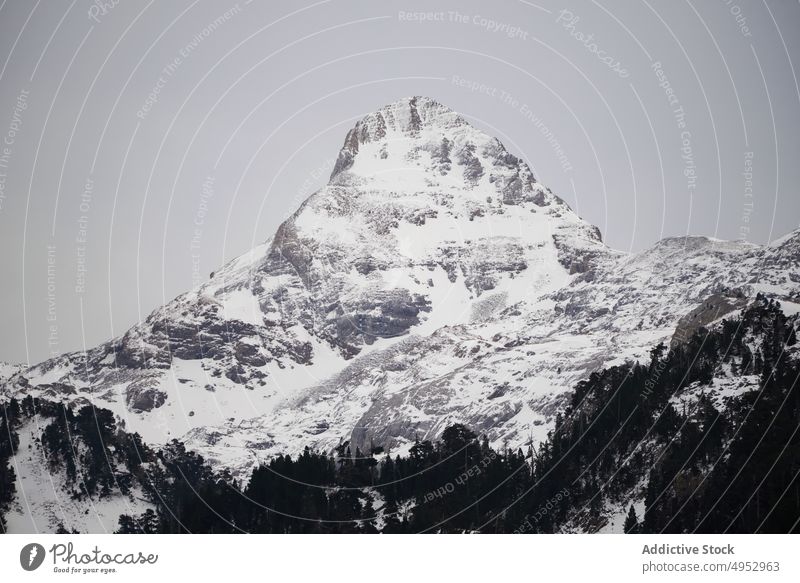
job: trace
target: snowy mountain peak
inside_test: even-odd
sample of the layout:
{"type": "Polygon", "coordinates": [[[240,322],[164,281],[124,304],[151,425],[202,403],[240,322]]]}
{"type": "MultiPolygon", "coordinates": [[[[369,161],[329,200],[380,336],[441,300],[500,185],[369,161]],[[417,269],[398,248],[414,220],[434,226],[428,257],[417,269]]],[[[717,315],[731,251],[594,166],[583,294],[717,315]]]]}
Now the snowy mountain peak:
{"type": "Polygon", "coordinates": [[[684,317],[710,297],[745,299],[764,292],[798,305],[798,235],[762,247],[698,237],[667,240],[642,253],[627,256],[603,245],[598,229],[584,221],[534,177],[526,163],[506,150],[502,144],[433,99],[413,96],[388,105],[361,119],[348,134],[329,183],[306,200],[266,242],[217,270],[208,282],[161,307],[123,335],[84,353],[67,354],[21,371],[0,384],[0,396],[30,394],[77,404],[89,402],[109,408],[149,442],[162,443],[180,435],[217,465],[247,470],[255,460],[307,445],[327,449],[346,439],[365,449],[372,442],[400,448],[419,436],[434,438],[449,422],[460,421],[496,442],[514,445],[545,436],[572,385],[606,363],[646,357],[654,343],[669,340],[684,317]]]}
{"type": "Polygon", "coordinates": [[[361,143],[379,140],[394,133],[409,136],[416,136],[422,131],[433,128],[446,129],[452,129],[466,124],[465,120],[455,112],[435,100],[421,96],[414,96],[400,99],[369,114],[359,121],[353,129],[354,134],[361,143]]]}
{"type": "Polygon", "coordinates": [[[457,127],[467,123],[453,111],[430,98],[416,96],[401,99],[367,115],[358,122],[348,133],[331,176],[332,178],[342,171],[350,168],[360,148],[369,143],[419,137],[420,131],[435,128],[444,129],[457,127]]]}
{"type": "Polygon", "coordinates": [[[499,203],[508,204],[533,202],[539,206],[547,206],[554,203],[565,206],[563,202],[538,183],[526,163],[507,151],[500,141],[475,128],[453,111],[432,99],[418,96],[399,100],[365,116],[348,133],[331,176],[330,185],[363,185],[366,181],[371,190],[389,190],[420,191],[428,187],[460,190],[465,194],[480,192],[486,204],[486,194],[497,195],[499,203]]]}

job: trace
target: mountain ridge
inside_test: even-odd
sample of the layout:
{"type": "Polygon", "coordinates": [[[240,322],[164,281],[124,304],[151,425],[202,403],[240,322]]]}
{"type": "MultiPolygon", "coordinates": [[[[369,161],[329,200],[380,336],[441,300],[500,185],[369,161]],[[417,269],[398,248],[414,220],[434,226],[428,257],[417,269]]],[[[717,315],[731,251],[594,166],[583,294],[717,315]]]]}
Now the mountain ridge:
{"type": "Polygon", "coordinates": [[[79,405],[93,403],[113,410],[123,423],[154,444],[180,437],[219,467],[246,474],[257,461],[310,443],[327,450],[346,439],[366,449],[371,443],[405,451],[417,436],[434,439],[445,426],[458,420],[488,434],[492,443],[516,445],[543,440],[575,383],[602,366],[642,357],[657,341],[669,341],[684,318],[711,296],[768,294],[798,301],[800,229],[765,247],[700,237],[668,238],[637,254],[624,254],[605,245],[598,229],[577,216],[566,203],[537,181],[530,169],[501,144],[434,100],[418,96],[400,100],[362,118],[347,134],[328,184],[305,200],[265,243],[220,267],[209,281],[160,307],[124,334],[84,353],[70,353],[18,371],[1,387],[5,397],[29,394],[79,405]]]}

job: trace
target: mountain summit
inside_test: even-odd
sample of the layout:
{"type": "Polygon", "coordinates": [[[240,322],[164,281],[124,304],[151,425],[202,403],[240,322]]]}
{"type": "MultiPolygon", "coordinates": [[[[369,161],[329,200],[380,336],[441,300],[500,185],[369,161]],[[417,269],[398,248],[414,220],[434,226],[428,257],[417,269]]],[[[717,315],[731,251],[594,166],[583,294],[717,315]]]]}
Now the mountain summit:
{"type": "Polygon", "coordinates": [[[449,423],[460,422],[486,435],[493,444],[518,446],[543,440],[576,383],[603,366],[646,357],[656,342],[670,342],[675,332],[710,325],[760,292],[779,298],[789,310],[799,300],[798,232],[768,247],[696,237],[665,240],[639,254],[627,255],[605,247],[598,232],[534,177],[528,166],[500,143],[433,99],[411,96],[365,116],[348,132],[328,184],[303,202],[268,241],[217,270],[208,282],[159,308],[123,335],[84,353],[67,354],[16,372],[1,386],[4,396],[35,395],[77,406],[90,403],[112,410],[127,427],[155,445],[179,437],[217,466],[244,475],[260,460],[311,445],[327,451],[346,440],[363,449],[379,445],[402,452],[418,438],[436,438],[449,423]]]}
{"type": "Polygon", "coordinates": [[[347,185],[362,180],[368,181],[371,188],[382,188],[391,190],[428,184],[435,176],[437,184],[449,188],[459,188],[467,192],[477,190],[495,192],[504,203],[536,202],[540,206],[562,201],[537,183],[528,166],[522,161],[509,153],[499,141],[474,128],[456,113],[435,101],[423,96],[402,99],[368,115],[357,123],[348,133],[333,170],[330,183],[347,185]]]}

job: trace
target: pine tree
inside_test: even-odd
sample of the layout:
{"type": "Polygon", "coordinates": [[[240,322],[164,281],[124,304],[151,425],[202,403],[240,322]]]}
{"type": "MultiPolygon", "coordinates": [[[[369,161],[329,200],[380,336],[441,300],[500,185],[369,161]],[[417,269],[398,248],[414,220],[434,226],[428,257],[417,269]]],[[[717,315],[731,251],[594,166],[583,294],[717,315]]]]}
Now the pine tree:
{"type": "Polygon", "coordinates": [[[627,516],[624,523],[624,534],[634,534],[638,533],[639,529],[639,523],[637,515],[633,505],[631,505],[627,516]]]}
{"type": "Polygon", "coordinates": [[[367,493],[367,498],[362,508],[361,516],[362,520],[361,524],[363,533],[373,534],[378,532],[376,526],[376,518],[377,514],[375,510],[371,496],[367,493]]]}
{"type": "Polygon", "coordinates": [[[402,524],[400,519],[398,506],[394,500],[389,500],[382,509],[383,520],[384,524],[382,531],[383,533],[390,534],[400,533],[403,531],[402,524]]]}

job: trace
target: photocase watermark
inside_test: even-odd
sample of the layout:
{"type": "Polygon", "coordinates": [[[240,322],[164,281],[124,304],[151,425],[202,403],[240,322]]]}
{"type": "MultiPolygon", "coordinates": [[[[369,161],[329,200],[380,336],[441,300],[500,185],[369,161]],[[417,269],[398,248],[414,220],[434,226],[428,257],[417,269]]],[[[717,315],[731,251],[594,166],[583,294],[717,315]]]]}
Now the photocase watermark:
{"type": "Polygon", "coordinates": [[[200,196],[198,206],[194,216],[192,236],[190,240],[191,269],[192,287],[195,288],[199,286],[203,279],[200,271],[201,249],[202,237],[205,220],[209,210],[209,201],[214,195],[214,188],[215,176],[209,175],[202,183],[200,196]]]}
{"type": "Polygon", "coordinates": [[[109,14],[111,10],[119,4],[120,0],[94,0],[87,12],[88,18],[98,24],[100,23],[102,18],[109,14]]]}
{"type": "Polygon", "coordinates": [[[747,241],[750,231],[749,225],[754,206],[753,193],[753,160],[754,154],[751,150],[744,153],[744,160],[742,176],[743,178],[743,188],[744,198],[739,235],[739,241],[747,241]]]}
{"type": "Polygon", "coordinates": [[[504,35],[511,39],[527,40],[529,33],[520,27],[506,22],[497,21],[479,14],[472,15],[455,11],[430,11],[426,12],[398,11],[398,21],[422,23],[429,22],[445,22],[479,27],[491,33],[504,35]]]}
{"type": "Polygon", "coordinates": [[[497,457],[497,453],[493,451],[483,456],[481,460],[463,472],[455,479],[434,490],[427,492],[423,498],[423,502],[426,503],[445,496],[454,492],[457,486],[463,486],[471,478],[480,475],[485,468],[497,457]]]}
{"type": "Polygon", "coordinates": [[[77,232],[75,240],[76,246],[76,272],[74,289],[76,294],[83,294],[85,290],[86,276],[86,245],[88,241],[88,227],[89,213],[91,209],[94,187],[94,182],[91,177],[87,177],[79,202],[79,216],[77,220],[77,232]]]}
{"type": "Polygon", "coordinates": [[[519,112],[524,118],[535,126],[551,147],[557,158],[563,171],[568,172],[572,171],[573,167],[566,155],[559,141],[551,129],[544,122],[541,117],[532,110],[528,105],[523,103],[519,108],[519,112]]]}
{"type": "Polygon", "coordinates": [[[33,543],[25,545],[20,552],[20,565],[26,571],[33,571],[41,567],[48,555],[52,560],[52,569],[54,573],[67,574],[109,574],[118,572],[116,566],[143,566],[156,564],[159,558],[158,554],[138,552],[121,553],[123,552],[112,553],[103,551],[96,545],[87,552],[76,552],[72,541],[65,544],[58,543],[51,546],[48,552],[41,544],[33,543]]]}
{"type": "Polygon", "coordinates": [[[8,128],[4,137],[0,151],[0,211],[2,211],[6,197],[6,187],[8,174],[13,154],[15,141],[22,126],[22,114],[28,107],[28,101],[29,91],[22,88],[17,96],[8,128]]]}
{"type": "Polygon", "coordinates": [[[46,247],[47,251],[46,290],[46,320],[48,324],[47,343],[51,356],[57,356],[59,352],[58,348],[59,342],[56,294],[56,246],[49,243],[46,247]]]}
{"type": "Polygon", "coordinates": [[[752,34],[747,24],[747,20],[740,6],[732,1],[734,0],[721,0],[729,9],[729,12],[734,18],[740,33],[745,37],[752,37],[752,34]]]}
{"type": "MultiPolygon", "coordinates": [[[[326,158],[318,166],[307,173],[305,178],[298,188],[294,192],[290,207],[298,207],[308,199],[316,189],[320,188],[335,166],[336,158],[326,158]]],[[[295,301],[289,297],[279,296],[276,300],[280,318],[291,318],[297,307],[295,301]]],[[[298,240],[298,244],[302,246],[305,253],[319,261],[320,267],[328,273],[335,272],[335,268],[328,261],[326,255],[316,256],[315,250],[305,246],[302,240],[298,240]]],[[[301,301],[311,300],[312,295],[310,289],[325,279],[315,270],[306,275],[314,277],[309,281],[309,285],[302,288],[307,295],[301,301]]],[[[312,311],[311,316],[312,325],[316,329],[321,329],[326,325],[325,316],[312,311]]],[[[353,320],[349,322],[358,330],[363,332],[362,328],[353,320]]]]}
{"type": "Polygon", "coordinates": [[[569,490],[565,487],[554,495],[539,507],[535,513],[531,515],[527,515],[521,525],[513,531],[513,534],[522,534],[529,533],[535,530],[536,524],[556,508],[556,504],[570,495],[569,490]]]}
{"type": "Polygon", "coordinates": [[[320,179],[327,175],[332,171],[335,164],[335,159],[331,158],[328,158],[319,166],[310,172],[296,192],[296,199],[298,202],[302,202],[312,194],[312,190],[319,185],[320,179]]]}
{"type": "MultiPolygon", "coordinates": [[[[654,391],[664,371],[670,363],[676,352],[675,344],[673,347],[669,348],[664,358],[659,360],[651,369],[647,378],[644,383],[644,388],[641,394],[645,397],[649,397],[654,391]]],[[[679,329],[673,335],[673,339],[679,343],[684,343],[689,340],[689,336],[687,332],[679,329]]]]}
{"type": "Polygon", "coordinates": [[[473,93],[477,93],[489,96],[495,98],[500,98],[504,96],[506,92],[495,87],[484,83],[463,78],[457,75],[452,75],[451,80],[451,84],[468,90],[473,93]]]}
{"type": "Polygon", "coordinates": [[[680,101],[662,67],[659,60],[650,65],[657,78],[659,87],[663,89],[677,126],[680,132],[681,151],[681,158],[684,164],[683,174],[687,180],[687,189],[690,194],[694,195],[697,185],[697,170],[693,152],[692,135],[687,126],[686,113],[680,101]]]}
{"type": "Polygon", "coordinates": [[[167,65],[163,67],[157,80],[153,86],[136,114],[139,119],[144,120],[159,99],[161,93],[171,79],[190,55],[221,26],[227,22],[234,16],[240,13],[242,9],[237,2],[235,5],[223,13],[194,35],[191,41],[184,46],[173,57],[167,65]]]}
{"type": "Polygon", "coordinates": [[[467,89],[471,92],[483,94],[496,99],[501,103],[517,111],[524,119],[532,124],[545,139],[553,151],[563,171],[568,172],[572,171],[573,167],[560,142],[552,130],[534,110],[513,95],[506,91],[487,84],[463,78],[457,75],[452,75],[450,84],[467,89]]]}
{"type": "Polygon", "coordinates": [[[34,571],[40,567],[46,557],[46,553],[44,547],[37,543],[28,543],[20,550],[20,566],[26,571],[34,571]]]}
{"type": "Polygon", "coordinates": [[[622,66],[620,61],[599,47],[595,39],[594,33],[585,34],[575,27],[580,20],[579,16],[574,15],[570,10],[564,9],[557,14],[556,23],[561,24],[563,28],[569,32],[570,36],[583,45],[590,53],[595,55],[599,61],[615,73],[622,78],[628,78],[630,74],[626,68],[622,66]]]}

